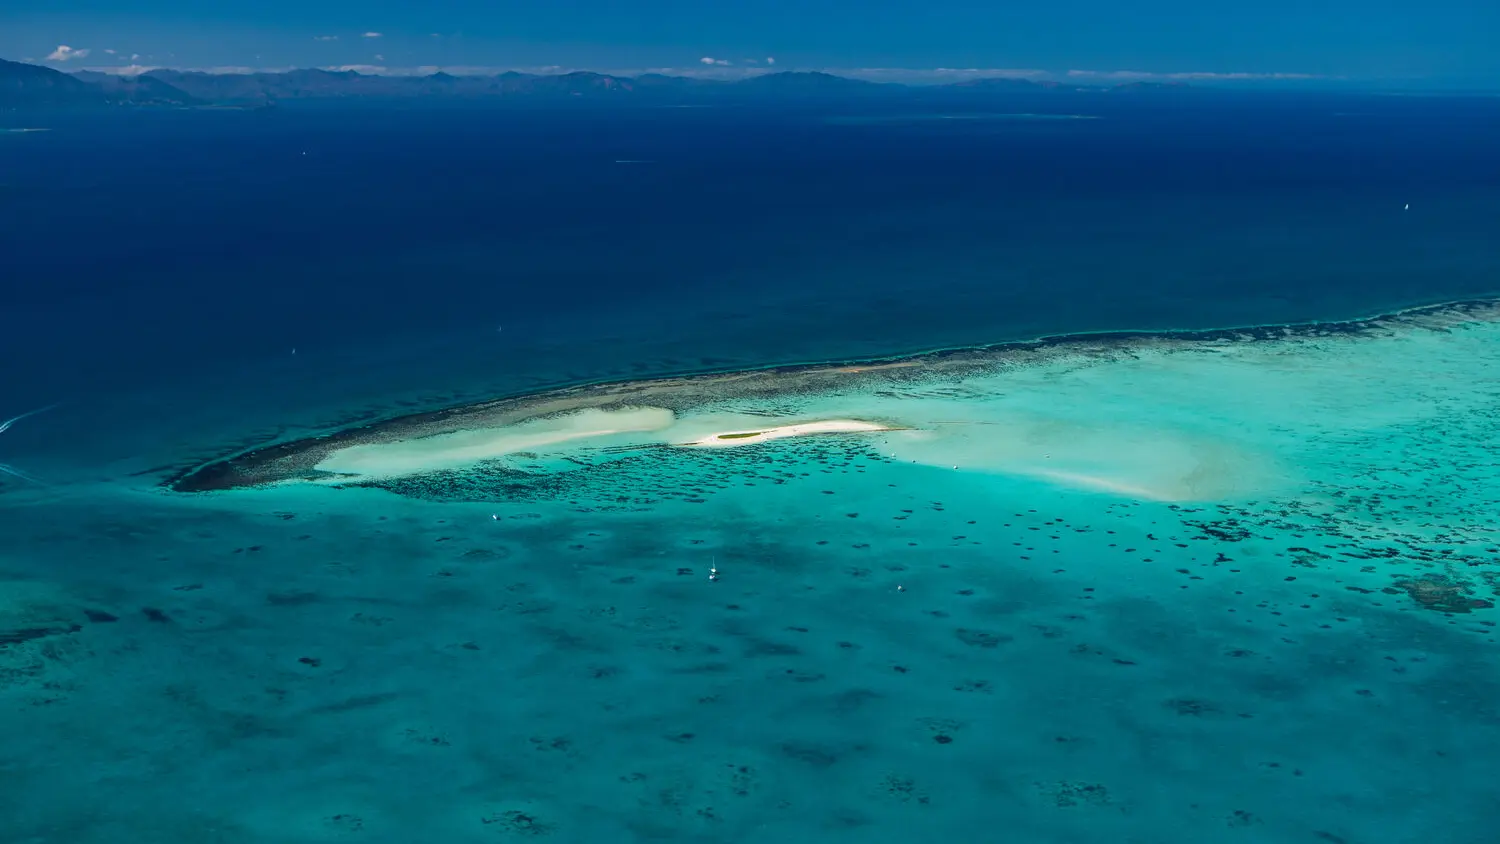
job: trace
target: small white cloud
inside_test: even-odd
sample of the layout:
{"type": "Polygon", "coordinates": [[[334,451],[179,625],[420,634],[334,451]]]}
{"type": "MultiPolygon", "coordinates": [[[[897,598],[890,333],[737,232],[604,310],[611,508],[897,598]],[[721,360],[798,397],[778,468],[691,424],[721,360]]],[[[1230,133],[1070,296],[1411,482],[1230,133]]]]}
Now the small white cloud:
{"type": "Polygon", "coordinates": [[[116,51],[112,49],[106,49],[102,52],[109,55],[115,55],[116,51]]]}
{"type": "Polygon", "coordinates": [[[86,49],[76,49],[66,45],[59,45],[55,50],[46,57],[46,61],[62,62],[74,59],[82,59],[88,56],[91,50],[86,49]]]}
{"type": "Polygon", "coordinates": [[[768,65],[774,65],[776,62],[774,57],[767,57],[764,62],[768,65]]]}
{"type": "Polygon", "coordinates": [[[142,57],[140,54],[132,53],[130,57],[132,61],[138,60],[142,57]]]}
{"type": "Polygon", "coordinates": [[[374,54],[374,60],[383,62],[386,58],[380,54],[374,54]]]}
{"type": "Polygon", "coordinates": [[[702,57],[699,62],[705,65],[720,66],[728,66],[732,63],[728,60],[720,59],[709,57],[702,57]]]}
{"type": "Polygon", "coordinates": [[[383,34],[379,32],[369,31],[362,34],[362,37],[367,38],[374,39],[383,37],[383,34]]]}
{"type": "Polygon", "coordinates": [[[321,35],[314,37],[314,40],[322,42],[338,41],[339,36],[335,35],[321,35]]]}

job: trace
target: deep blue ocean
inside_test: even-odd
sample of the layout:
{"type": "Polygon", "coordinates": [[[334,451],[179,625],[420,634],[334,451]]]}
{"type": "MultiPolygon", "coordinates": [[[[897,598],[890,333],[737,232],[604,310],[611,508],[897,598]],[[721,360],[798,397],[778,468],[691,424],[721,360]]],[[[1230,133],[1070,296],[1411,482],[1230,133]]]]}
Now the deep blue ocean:
{"type": "MultiPolygon", "coordinates": [[[[269,111],[135,111],[83,116],[4,116],[5,123],[53,131],[0,136],[0,395],[15,409],[61,401],[95,409],[54,421],[74,434],[131,411],[120,395],[147,386],[175,384],[227,419],[271,410],[282,425],[349,403],[373,410],[396,394],[471,394],[625,375],[866,356],[1065,332],[1219,326],[1351,317],[1416,304],[1496,294],[1500,282],[1500,101],[1490,98],[1259,94],[1162,96],[1103,95],[764,108],[371,108],[299,106],[269,111]],[[292,394],[289,371],[315,378],[317,395],[292,394]],[[1027,119],[1050,112],[1094,119],[1027,119]]],[[[108,434],[88,435],[103,460],[108,434]]]]}

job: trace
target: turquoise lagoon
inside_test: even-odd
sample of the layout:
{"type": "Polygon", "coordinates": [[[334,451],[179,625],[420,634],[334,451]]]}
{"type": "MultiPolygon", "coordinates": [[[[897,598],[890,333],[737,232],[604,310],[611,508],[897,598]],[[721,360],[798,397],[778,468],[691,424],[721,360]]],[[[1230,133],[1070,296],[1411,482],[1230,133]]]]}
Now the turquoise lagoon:
{"type": "Polygon", "coordinates": [[[1351,322],[1188,333],[1077,336],[908,357],[586,385],[282,437],[236,454],[4,491],[0,511],[12,549],[0,571],[0,808],[13,842],[893,841],[1365,842],[1493,840],[1495,747],[1500,746],[1496,629],[1500,306],[1476,301],[1351,322]],[[868,430],[721,438],[831,421],[864,423],[868,430]]]}

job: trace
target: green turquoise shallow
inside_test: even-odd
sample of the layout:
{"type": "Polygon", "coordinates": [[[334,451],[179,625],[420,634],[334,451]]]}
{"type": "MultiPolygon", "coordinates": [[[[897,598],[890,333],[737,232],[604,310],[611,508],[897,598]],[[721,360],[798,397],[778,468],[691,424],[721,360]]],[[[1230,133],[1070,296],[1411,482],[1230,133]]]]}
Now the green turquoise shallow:
{"type": "Polygon", "coordinates": [[[75,581],[0,580],[0,693],[36,729],[8,733],[8,754],[96,765],[97,788],[137,770],[174,770],[184,806],[255,790],[279,793],[274,809],[239,814],[240,841],[275,828],[296,841],[331,841],[424,828],[450,842],[547,835],[563,840],[641,840],[650,833],[760,840],[770,829],[915,830],[995,823],[1108,833],[1115,840],[1207,840],[1274,827],[1314,840],[1364,840],[1357,830],[1404,822],[1409,773],[1380,762],[1391,745],[1423,746],[1461,777],[1426,799],[1449,810],[1488,798],[1485,770],[1497,731],[1489,690],[1496,621],[1500,305],[1473,301],[1351,322],[1192,333],[1078,336],[901,358],[580,386],[364,423],[160,473],[10,494],[74,506],[31,507],[25,531],[44,537],[57,566],[171,534],[174,551],[75,581]],[[764,437],[777,429],[843,420],[868,427],[764,437]]]}

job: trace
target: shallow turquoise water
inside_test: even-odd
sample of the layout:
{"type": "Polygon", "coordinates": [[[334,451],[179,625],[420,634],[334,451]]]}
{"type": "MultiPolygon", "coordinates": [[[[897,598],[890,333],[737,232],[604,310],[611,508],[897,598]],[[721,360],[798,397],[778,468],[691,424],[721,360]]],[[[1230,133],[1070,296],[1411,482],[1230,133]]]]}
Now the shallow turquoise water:
{"type": "Polygon", "coordinates": [[[1500,744],[1495,657],[1497,410],[1500,324],[1485,307],[1376,321],[1360,330],[1128,340],[962,355],[814,389],[792,376],[785,389],[681,403],[667,430],[575,441],[455,472],[381,481],[381,489],[295,485],[198,495],[165,492],[148,455],[89,470],[43,461],[50,487],[6,486],[0,509],[7,550],[0,562],[0,810],[22,841],[913,841],[993,829],[1023,841],[1484,842],[1493,835],[1492,749],[1500,744]],[[902,430],[789,439],[722,449],[671,448],[678,434],[839,417],[883,419],[902,430]]]}

